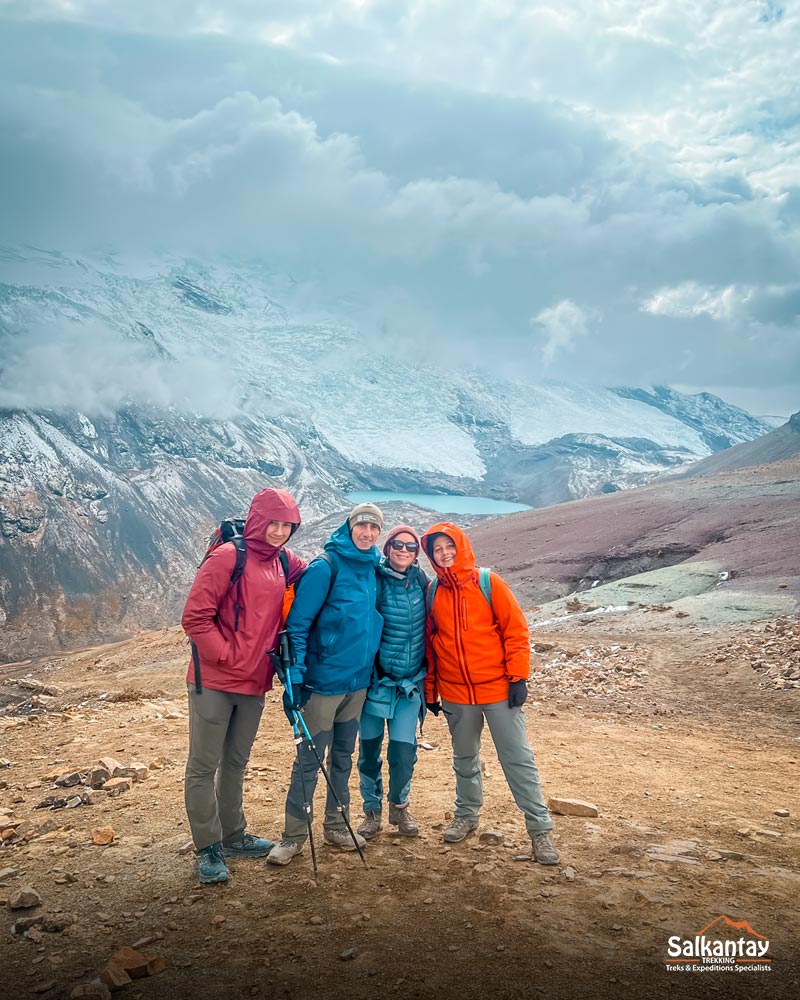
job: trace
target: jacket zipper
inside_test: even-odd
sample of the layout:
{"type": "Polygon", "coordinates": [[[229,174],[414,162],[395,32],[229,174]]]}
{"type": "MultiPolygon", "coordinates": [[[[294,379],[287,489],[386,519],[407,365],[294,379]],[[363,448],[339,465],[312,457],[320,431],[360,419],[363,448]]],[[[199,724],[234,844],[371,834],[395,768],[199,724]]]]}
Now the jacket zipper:
{"type": "Polygon", "coordinates": [[[476,691],[469,677],[467,668],[466,653],[464,648],[460,609],[461,595],[454,575],[452,575],[453,589],[453,604],[457,659],[460,671],[465,684],[470,694],[471,704],[477,704],[476,691]]]}

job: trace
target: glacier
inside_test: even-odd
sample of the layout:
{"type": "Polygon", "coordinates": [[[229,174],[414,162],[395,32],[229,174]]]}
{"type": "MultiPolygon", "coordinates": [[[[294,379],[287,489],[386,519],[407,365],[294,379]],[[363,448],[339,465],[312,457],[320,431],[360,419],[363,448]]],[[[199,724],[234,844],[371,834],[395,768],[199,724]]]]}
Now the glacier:
{"type": "MultiPolygon", "coordinates": [[[[600,492],[629,488],[770,429],[769,425],[709,394],[685,395],[665,387],[601,387],[506,378],[493,372],[433,365],[427,357],[413,357],[358,321],[358,305],[346,300],[320,302],[313,286],[263,262],[185,259],[170,254],[143,260],[105,252],[91,257],[22,247],[0,249],[0,611],[5,617],[5,657],[122,634],[136,626],[174,620],[211,523],[243,507],[256,490],[272,483],[295,491],[308,524],[338,515],[349,506],[345,494],[360,489],[468,493],[542,506],[600,492]]],[[[310,555],[319,539],[306,529],[306,547],[310,555]]]]}

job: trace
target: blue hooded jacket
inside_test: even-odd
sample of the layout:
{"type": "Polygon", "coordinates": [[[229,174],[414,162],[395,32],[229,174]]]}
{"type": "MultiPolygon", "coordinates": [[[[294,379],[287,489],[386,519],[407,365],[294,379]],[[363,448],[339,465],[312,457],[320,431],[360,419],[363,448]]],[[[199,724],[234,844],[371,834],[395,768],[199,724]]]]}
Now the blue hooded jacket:
{"type": "Polygon", "coordinates": [[[286,624],[296,661],[293,671],[294,682],[309,690],[328,695],[343,694],[368,688],[370,682],[374,659],[380,643],[383,619],[376,607],[376,587],[375,570],[381,556],[375,545],[365,551],[359,550],[352,541],[347,520],[325,542],[324,549],[337,564],[336,578],[331,588],[332,569],[325,560],[317,558],[310,563],[301,579],[286,624]]]}

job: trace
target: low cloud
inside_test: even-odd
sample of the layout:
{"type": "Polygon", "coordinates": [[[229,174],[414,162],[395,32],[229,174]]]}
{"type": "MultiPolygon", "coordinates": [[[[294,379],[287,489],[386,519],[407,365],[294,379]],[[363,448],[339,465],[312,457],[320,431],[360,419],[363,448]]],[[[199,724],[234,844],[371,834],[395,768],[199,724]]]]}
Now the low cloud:
{"type": "Polygon", "coordinates": [[[147,345],[124,339],[119,332],[95,321],[85,320],[80,323],[32,326],[2,338],[3,355],[0,359],[0,408],[65,411],[77,410],[89,416],[108,416],[131,403],[148,404],[162,408],[173,408],[211,418],[226,419],[236,415],[240,406],[234,379],[207,359],[200,358],[184,360],[179,364],[153,356],[147,345]]]}
{"type": "MultiPolygon", "coordinates": [[[[225,3],[210,22],[204,3],[118,5],[42,2],[7,6],[0,41],[0,208],[5,242],[73,253],[119,250],[163,260],[254,261],[313,290],[307,309],[356,323],[385,350],[430,361],[493,366],[524,378],[548,377],[608,384],[670,382],[740,386],[751,378],[763,389],[798,372],[797,315],[798,180],[790,122],[791,72],[770,73],[770,59],[785,55],[792,16],[760,23],[754,8],[724,0],[725,17],[710,17],[711,6],[659,3],[647,7],[541,6],[534,15],[513,3],[502,19],[487,1],[465,20],[453,0],[416,6],[413,17],[403,17],[401,4],[225,3]],[[732,37],[741,36],[744,72],[732,75],[728,56],[732,37]],[[531,352],[531,323],[540,338],[531,352]]],[[[153,359],[167,399],[183,395],[153,359]]]]}
{"type": "Polygon", "coordinates": [[[541,311],[531,322],[541,328],[546,336],[546,341],[542,349],[542,358],[546,367],[550,366],[560,352],[572,353],[575,351],[577,338],[584,337],[589,333],[588,317],[582,309],[570,300],[563,300],[556,305],[541,311]]]}

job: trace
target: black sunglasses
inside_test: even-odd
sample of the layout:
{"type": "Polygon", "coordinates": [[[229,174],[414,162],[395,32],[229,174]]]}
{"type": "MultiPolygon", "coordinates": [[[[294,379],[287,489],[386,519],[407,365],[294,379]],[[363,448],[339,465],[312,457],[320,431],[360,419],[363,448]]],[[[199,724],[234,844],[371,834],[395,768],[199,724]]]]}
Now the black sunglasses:
{"type": "Polygon", "coordinates": [[[390,543],[391,548],[397,551],[401,551],[405,548],[410,552],[416,552],[420,549],[418,543],[414,541],[409,542],[398,539],[392,539],[390,543]]]}

